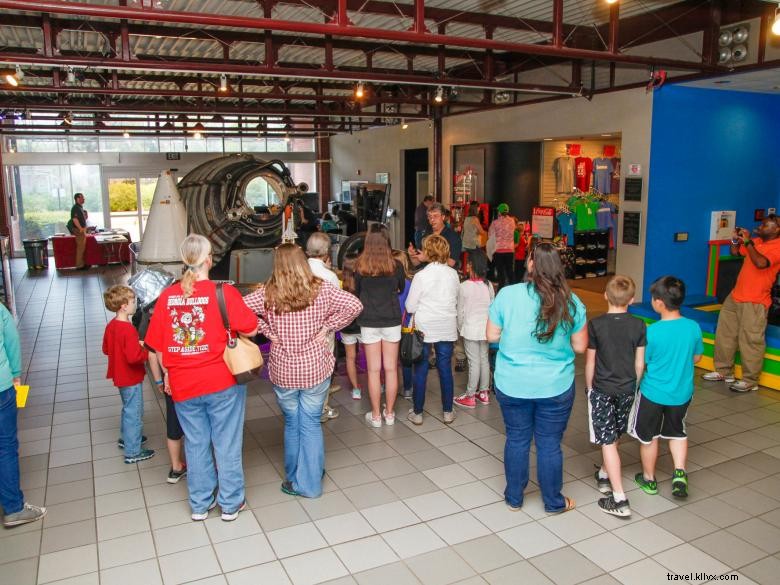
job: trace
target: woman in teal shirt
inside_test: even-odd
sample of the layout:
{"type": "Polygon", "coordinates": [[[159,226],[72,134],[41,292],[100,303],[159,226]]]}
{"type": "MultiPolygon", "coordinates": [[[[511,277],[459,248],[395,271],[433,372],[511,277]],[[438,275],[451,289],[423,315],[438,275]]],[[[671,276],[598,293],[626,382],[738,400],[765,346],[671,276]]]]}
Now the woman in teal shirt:
{"type": "Polygon", "coordinates": [[[551,513],[563,512],[574,508],[574,501],[561,495],[563,458],[560,445],[571,411],[574,399],[574,353],[584,353],[587,347],[586,313],[584,305],[568,286],[557,250],[547,243],[537,245],[527,259],[528,282],[505,287],[500,291],[490,309],[487,330],[488,342],[499,342],[494,378],[496,394],[501,407],[506,429],[504,461],[506,478],[505,501],[510,509],[519,511],[523,502],[523,493],[529,478],[529,454],[531,439],[535,441],[537,453],[537,473],[545,510],[551,513]]]}

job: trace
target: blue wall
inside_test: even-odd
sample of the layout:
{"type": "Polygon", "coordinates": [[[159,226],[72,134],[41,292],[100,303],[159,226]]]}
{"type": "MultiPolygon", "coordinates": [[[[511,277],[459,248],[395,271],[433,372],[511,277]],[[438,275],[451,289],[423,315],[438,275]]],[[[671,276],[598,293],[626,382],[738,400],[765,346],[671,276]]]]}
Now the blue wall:
{"type": "Polygon", "coordinates": [[[674,86],[666,86],[654,94],[649,187],[643,299],[649,300],[649,286],[659,276],[670,273],[681,278],[687,283],[688,294],[704,294],[706,285],[710,213],[717,210],[737,210],[737,226],[753,229],[756,225],[753,219],[755,209],[778,207],[780,182],[780,96],[674,86]],[[689,242],[679,243],[673,241],[674,232],[689,232],[689,242]]]}

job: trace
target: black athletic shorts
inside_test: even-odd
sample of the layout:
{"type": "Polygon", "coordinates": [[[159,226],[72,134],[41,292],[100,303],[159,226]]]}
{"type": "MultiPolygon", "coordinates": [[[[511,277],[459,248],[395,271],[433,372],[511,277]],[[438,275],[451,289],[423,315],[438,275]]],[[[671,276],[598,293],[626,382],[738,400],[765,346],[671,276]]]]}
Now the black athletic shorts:
{"type": "Polygon", "coordinates": [[[166,412],[167,438],[171,440],[179,440],[185,435],[180,425],[178,417],[176,413],[174,403],[170,395],[165,392],[166,412]]]}
{"type": "Polygon", "coordinates": [[[609,445],[615,443],[627,430],[628,422],[634,398],[634,393],[612,394],[607,394],[594,389],[588,393],[588,408],[590,441],[597,445],[609,445]]]}
{"type": "Polygon", "coordinates": [[[680,405],[664,405],[656,403],[639,393],[636,400],[629,425],[629,433],[643,443],[648,444],[655,438],[674,439],[687,439],[685,420],[690,401],[680,405]]]}

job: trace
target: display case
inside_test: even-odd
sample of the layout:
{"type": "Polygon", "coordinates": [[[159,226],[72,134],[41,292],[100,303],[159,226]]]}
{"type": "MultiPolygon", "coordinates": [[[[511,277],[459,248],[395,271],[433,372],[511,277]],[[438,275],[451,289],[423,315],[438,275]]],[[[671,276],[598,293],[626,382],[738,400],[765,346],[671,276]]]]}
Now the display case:
{"type": "Polygon", "coordinates": [[[601,277],[607,275],[607,265],[609,242],[609,230],[593,230],[591,231],[575,231],[575,238],[574,255],[575,275],[576,279],[601,277]]]}

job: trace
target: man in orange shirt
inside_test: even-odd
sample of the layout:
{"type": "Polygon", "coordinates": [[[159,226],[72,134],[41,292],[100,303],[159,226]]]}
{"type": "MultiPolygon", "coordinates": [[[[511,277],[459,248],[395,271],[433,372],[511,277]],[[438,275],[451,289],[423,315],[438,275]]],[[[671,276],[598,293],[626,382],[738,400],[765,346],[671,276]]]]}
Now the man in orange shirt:
{"type": "Polygon", "coordinates": [[[765,332],[767,325],[767,314],[771,304],[771,290],[780,267],[780,218],[772,214],[764,218],[756,231],[759,237],[751,239],[749,230],[743,229],[735,230],[731,245],[731,254],[745,257],[735,287],[725,300],[721,309],[716,330],[714,357],[715,371],[704,374],[703,379],[711,381],[725,381],[733,392],[749,392],[758,388],[758,380],[762,370],[765,348],[765,332]],[[735,352],[740,351],[742,367],[742,380],[736,381],[733,371],[735,352]]]}

